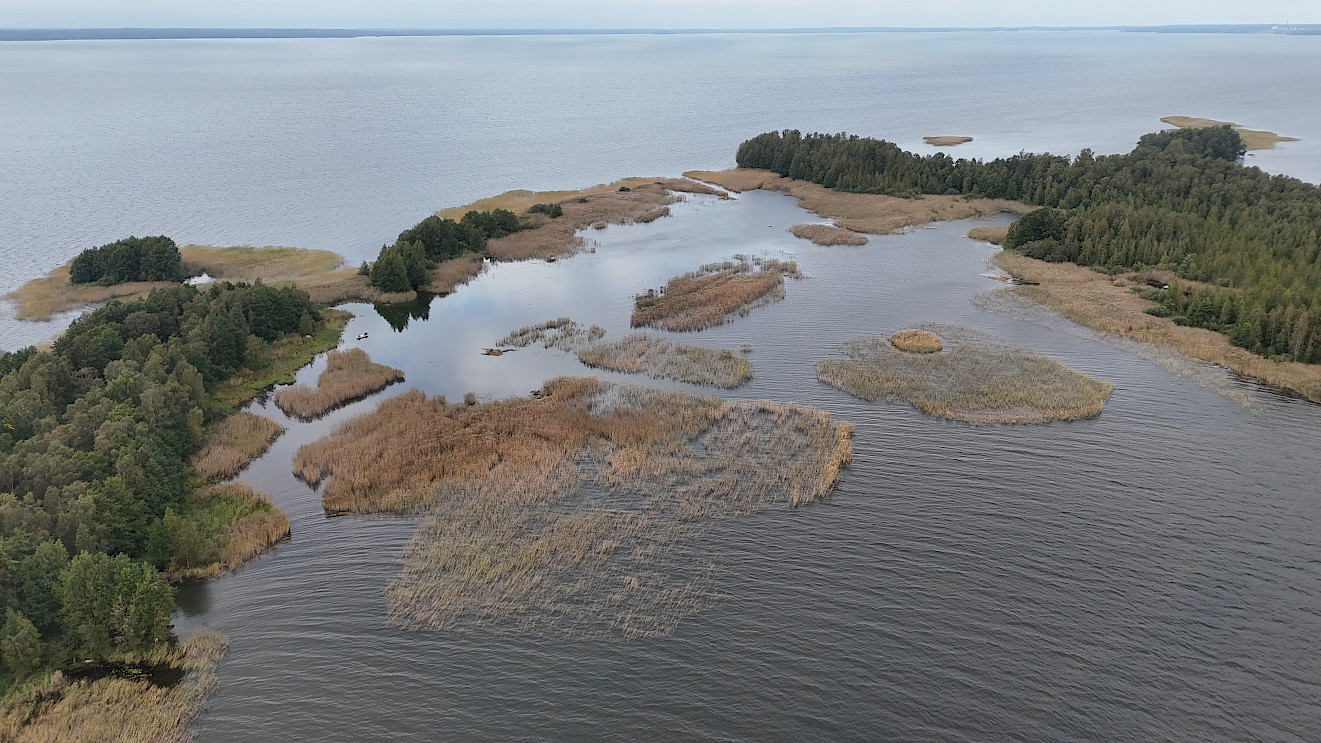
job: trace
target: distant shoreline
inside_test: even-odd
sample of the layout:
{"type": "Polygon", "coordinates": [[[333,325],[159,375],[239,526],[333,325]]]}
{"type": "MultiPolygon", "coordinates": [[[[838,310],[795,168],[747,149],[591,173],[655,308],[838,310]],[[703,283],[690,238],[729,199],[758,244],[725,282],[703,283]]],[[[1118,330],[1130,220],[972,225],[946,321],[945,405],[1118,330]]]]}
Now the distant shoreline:
{"type": "Polygon", "coordinates": [[[352,29],[284,28],[94,28],[74,29],[0,28],[0,41],[250,39],[479,36],[610,35],[793,34],[888,33],[1014,32],[1029,31],[1102,31],[1131,33],[1321,35],[1321,24],[1242,24],[1234,25],[1100,26],[1068,27],[1040,26],[1003,27],[852,27],[725,29],[704,28],[682,29],[645,28],[631,29],[569,28],[512,29],[504,28],[426,29],[352,29]]]}

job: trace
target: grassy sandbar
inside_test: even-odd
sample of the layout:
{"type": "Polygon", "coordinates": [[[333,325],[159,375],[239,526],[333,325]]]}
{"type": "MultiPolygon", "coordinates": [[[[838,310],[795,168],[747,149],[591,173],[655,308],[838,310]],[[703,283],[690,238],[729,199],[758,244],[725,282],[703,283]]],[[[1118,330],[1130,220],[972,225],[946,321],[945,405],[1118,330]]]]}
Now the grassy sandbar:
{"type": "Polygon", "coordinates": [[[1161,122],[1169,124],[1178,128],[1206,128],[1224,126],[1231,126],[1241,137],[1245,148],[1249,150],[1273,149],[1278,142],[1300,141],[1298,138],[1280,135],[1270,131],[1245,129],[1237,123],[1206,118],[1183,116],[1168,116],[1160,119],[1161,122]]]}
{"type": "Polygon", "coordinates": [[[973,141],[973,137],[968,136],[948,135],[938,135],[934,136],[924,136],[923,141],[929,145],[941,147],[955,146],[973,141]]]}
{"type": "Polygon", "coordinates": [[[925,413],[954,420],[974,422],[1030,423],[1095,417],[1099,415],[1114,386],[1068,368],[1032,350],[1007,346],[984,334],[955,326],[928,326],[927,331],[936,331],[944,342],[944,350],[933,353],[907,353],[896,349],[887,338],[867,337],[852,339],[844,346],[845,358],[819,360],[817,367],[818,379],[864,400],[906,401],[925,413]]]}

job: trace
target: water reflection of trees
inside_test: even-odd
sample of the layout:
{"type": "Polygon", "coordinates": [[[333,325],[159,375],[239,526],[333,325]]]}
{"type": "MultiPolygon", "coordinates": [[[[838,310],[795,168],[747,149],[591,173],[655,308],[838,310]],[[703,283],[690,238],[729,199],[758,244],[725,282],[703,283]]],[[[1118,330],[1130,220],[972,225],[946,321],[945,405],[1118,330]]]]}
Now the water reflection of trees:
{"type": "Polygon", "coordinates": [[[402,332],[412,320],[420,320],[424,321],[429,319],[430,306],[436,295],[419,292],[416,300],[407,303],[387,304],[375,304],[374,307],[377,313],[397,332],[402,332]]]}

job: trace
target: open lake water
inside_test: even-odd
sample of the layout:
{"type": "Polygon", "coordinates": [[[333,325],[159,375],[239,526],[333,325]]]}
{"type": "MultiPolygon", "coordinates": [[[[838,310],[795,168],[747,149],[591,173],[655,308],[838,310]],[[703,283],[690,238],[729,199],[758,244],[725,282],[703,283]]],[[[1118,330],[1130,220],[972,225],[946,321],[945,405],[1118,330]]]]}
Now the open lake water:
{"type": "MultiPolygon", "coordinates": [[[[232,640],[210,708],[198,722],[199,740],[932,740],[1321,740],[1321,407],[1141,345],[1106,339],[1014,298],[982,274],[992,247],[963,238],[970,223],[946,223],[849,247],[820,247],[788,235],[787,226],[817,219],[781,194],[751,192],[731,201],[689,196],[666,220],[589,232],[590,250],[565,260],[497,265],[398,330],[368,305],[356,305],[344,342],[406,372],[407,382],[311,424],[292,421],[265,402],[253,406],[290,429],[243,477],[290,514],[293,539],[226,578],[183,590],[176,628],[216,627],[232,640]],[[624,335],[633,295],[701,264],[739,253],[797,260],[807,277],[788,283],[786,300],[681,340],[730,349],[750,344],[756,379],[727,397],[805,402],[855,425],[853,466],[827,501],[720,521],[703,546],[716,566],[717,601],[660,639],[578,638],[489,627],[442,633],[401,630],[386,622],[385,587],[417,522],[405,518],[325,518],[317,494],[289,474],[292,452],[342,421],[411,386],[450,397],[523,395],[554,375],[588,373],[571,355],[534,347],[496,358],[479,353],[512,328],[565,315],[624,335]],[[814,363],[853,334],[887,334],[926,321],[964,324],[1038,351],[1117,386],[1098,419],[1032,426],[972,425],[930,418],[901,403],[864,403],[815,380],[814,363]]],[[[1073,33],[479,37],[325,40],[0,43],[0,290],[8,291],[86,248],[130,234],[171,234],[179,243],[285,245],[336,250],[357,263],[429,212],[512,188],[546,189],[732,165],[736,143],[758,132],[786,127],[881,136],[924,151],[921,135],[964,134],[978,138],[950,154],[988,158],[1026,150],[1124,152],[1164,114],[1206,115],[1304,138],[1248,161],[1317,183],[1321,172],[1321,38],[1073,33]]],[[[63,326],[0,321],[0,348],[46,339],[63,326]]],[[[323,360],[298,375],[313,382],[323,360]]]]}

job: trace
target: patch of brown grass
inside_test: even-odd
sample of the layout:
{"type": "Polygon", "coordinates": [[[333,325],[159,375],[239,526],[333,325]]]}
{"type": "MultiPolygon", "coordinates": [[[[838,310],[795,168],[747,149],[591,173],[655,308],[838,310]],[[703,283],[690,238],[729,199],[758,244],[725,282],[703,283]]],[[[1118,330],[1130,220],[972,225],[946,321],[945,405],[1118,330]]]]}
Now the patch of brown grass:
{"type": "Polygon", "coordinates": [[[912,353],[937,353],[943,349],[943,344],[939,336],[931,332],[913,329],[905,329],[893,334],[890,339],[891,345],[901,351],[912,353]]]}
{"type": "Polygon", "coordinates": [[[217,280],[241,281],[250,283],[260,279],[267,283],[278,283],[329,272],[341,266],[344,259],[339,255],[329,251],[277,246],[256,247],[248,246],[215,247],[189,244],[179,249],[185,267],[194,275],[204,272],[217,280]]]}
{"type": "Polygon", "coordinates": [[[216,687],[216,670],[227,649],[227,638],[213,630],[200,630],[157,661],[186,670],[184,680],[173,687],[159,687],[146,681],[110,677],[92,681],[70,681],[57,671],[20,693],[13,695],[0,706],[0,740],[15,743],[171,743],[193,739],[188,726],[205,705],[206,698],[216,687]]]}
{"type": "Polygon", "coordinates": [[[191,526],[184,526],[177,537],[186,543],[164,572],[171,581],[215,578],[240,566],[291,535],[287,515],[271,503],[268,496],[239,481],[206,487],[194,492],[182,516],[191,526]]]}
{"type": "Polygon", "coordinates": [[[254,459],[261,455],[284,430],[275,421],[247,412],[239,412],[210,425],[204,433],[205,443],[202,449],[193,459],[193,468],[206,479],[220,480],[234,477],[254,459]]]}
{"type": "Polygon", "coordinates": [[[802,207],[824,218],[833,219],[837,226],[856,232],[872,234],[890,234],[937,221],[986,218],[1002,212],[1025,213],[1035,208],[1020,202],[997,199],[967,199],[961,196],[925,195],[913,200],[880,195],[848,193],[829,189],[813,183],[782,177],[771,171],[754,169],[734,169],[727,171],[692,171],[686,175],[735,191],[751,190],[755,188],[785,192],[798,199],[802,207]]]}
{"type": "Polygon", "coordinates": [[[653,327],[673,331],[695,331],[721,324],[736,316],[746,315],[751,309],[784,298],[784,277],[802,278],[795,263],[766,259],[740,257],[736,260],[706,265],[697,270],[671,279],[659,293],[653,290],[637,296],[630,323],[634,327],[653,327]]]}
{"type": "Polygon", "coordinates": [[[172,282],[129,282],[106,287],[91,285],[72,285],[69,272],[72,260],[45,276],[29,281],[7,296],[17,303],[16,318],[22,320],[48,320],[57,313],[104,302],[117,298],[132,298],[143,297],[156,288],[172,285],[172,282]]]}
{"type": "Polygon", "coordinates": [[[807,239],[818,245],[827,246],[840,245],[857,246],[865,244],[869,241],[867,237],[857,232],[832,225],[820,224],[802,224],[789,227],[789,231],[797,237],[807,239]]]}
{"type": "Polygon", "coordinates": [[[934,146],[954,146],[973,141],[973,137],[968,136],[946,135],[939,135],[935,136],[924,136],[923,140],[926,144],[934,146]]]}
{"type": "Polygon", "coordinates": [[[429,274],[429,284],[425,287],[428,292],[441,295],[445,295],[452,292],[458,287],[466,284],[481,273],[484,267],[484,260],[482,256],[477,254],[468,254],[440,262],[429,274]]]}
{"type": "Polygon", "coordinates": [[[997,245],[1003,245],[1010,227],[1006,226],[981,226],[970,229],[967,234],[970,239],[987,242],[997,245]]]}
{"type": "Polygon", "coordinates": [[[344,268],[302,277],[292,282],[299,288],[307,292],[313,301],[331,304],[356,301],[391,304],[414,301],[417,297],[416,292],[388,293],[368,284],[367,276],[360,275],[357,268],[344,268]]]}
{"type": "Polygon", "coordinates": [[[326,369],[320,374],[315,388],[300,384],[277,391],[273,399],[276,405],[286,413],[305,421],[314,419],[332,410],[365,397],[403,379],[403,373],[396,369],[372,362],[362,349],[333,350],[328,354],[326,369]]]}
{"type": "Polygon", "coordinates": [[[1243,141],[1245,148],[1251,150],[1273,149],[1278,142],[1301,141],[1297,138],[1280,135],[1269,131],[1245,129],[1236,123],[1205,118],[1182,116],[1168,116],[1160,119],[1161,122],[1170,124],[1178,128],[1208,128],[1228,125],[1238,132],[1243,141]]]}
{"type": "Polygon", "coordinates": [[[700,346],[678,343],[645,333],[634,333],[613,342],[597,345],[578,352],[579,361],[590,367],[603,368],[625,373],[642,374],[659,379],[670,379],[694,384],[731,388],[739,387],[752,379],[752,366],[745,357],[728,349],[714,350],[700,346]]]}
{"type": "Polygon", "coordinates": [[[1153,343],[1170,348],[1185,356],[1219,365],[1278,387],[1294,391],[1321,403],[1321,366],[1291,362],[1275,362],[1233,345],[1224,335],[1207,329],[1179,326],[1169,319],[1149,316],[1143,311],[1158,304],[1141,298],[1127,288],[1114,286],[1112,277],[1070,263],[1049,263],[1029,258],[1011,251],[1001,251],[992,258],[996,265],[1016,278],[1036,285],[1013,287],[1012,292],[1052,308],[1074,321],[1099,331],[1153,343]]]}
{"type": "Polygon", "coordinates": [[[323,500],[328,510],[411,512],[427,507],[431,512],[403,554],[404,571],[389,587],[391,619],[404,625],[441,629],[512,620],[522,629],[551,628],[573,634],[619,633],[632,637],[670,633],[683,618],[707,603],[713,567],[701,553],[697,537],[719,517],[751,513],[776,504],[798,506],[827,495],[851,459],[850,428],[813,409],[765,402],[735,404],[707,397],[611,385],[595,379],[560,379],[547,382],[544,397],[459,406],[413,391],[379,404],[377,411],[344,424],[328,438],[298,450],[294,473],[312,482],[324,480],[323,500]]]}
{"type": "Polygon", "coordinates": [[[818,379],[864,400],[902,400],[930,415],[971,422],[1030,423],[1095,417],[1100,414],[1113,389],[1113,385],[1074,371],[1034,351],[1006,346],[988,336],[958,326],[933,326],[946,341],[942,353],[918,354],[900,352],[885,339],[872,337],[854,339],[845,344],[845,358],[820,360],[817,365],[818,379]]]}

